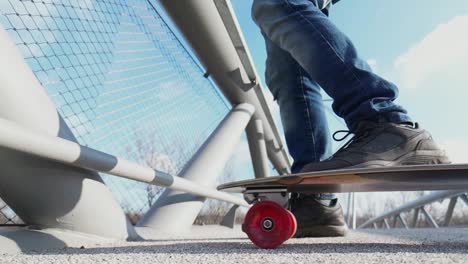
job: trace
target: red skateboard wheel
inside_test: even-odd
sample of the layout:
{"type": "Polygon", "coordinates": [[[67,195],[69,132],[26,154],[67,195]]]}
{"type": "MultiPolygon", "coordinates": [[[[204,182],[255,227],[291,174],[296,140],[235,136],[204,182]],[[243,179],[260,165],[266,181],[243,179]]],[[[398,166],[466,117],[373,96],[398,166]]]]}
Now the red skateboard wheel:
{"type": "Polygon", "coordinates": [[[297,230],[297,222],[295,217],[291,211],[287,210],[286,211],[288,214],[290,218],[290,220],[292,223],[292,227],[293,227],[291,231],[290,236],[289,235],[288,239],[292,238],[295,234],[297,230]]]}
{"type": "Polygon", "coordinates": [[[296,231],[297,225],[295,218],[292,213],[275,202],[269,201],[261,201],[252,206],[249,211],[248,211],[244,221],[243,229],[247,234],[249,238],[257,247],[265,249],[273,249],[283,244],[284,242],[292,237],[296,231]]]}

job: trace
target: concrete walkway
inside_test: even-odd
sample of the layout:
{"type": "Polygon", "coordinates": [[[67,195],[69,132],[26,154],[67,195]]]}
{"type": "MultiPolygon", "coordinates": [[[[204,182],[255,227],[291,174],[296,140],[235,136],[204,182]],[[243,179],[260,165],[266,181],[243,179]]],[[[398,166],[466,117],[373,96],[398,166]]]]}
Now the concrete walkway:
{"type": "Polygon", "coordinates": [[[322,238],[292,239],[276,250],[262,250],[255,248],[239,229],[232,230],[216,226],[195,227],[190,235],[177,236],[158,234],[152,234],[148,230],[140,229],[139,234],[146,234],[147,241],[135,242],[104,243],[87,248],[68,248],[56,250],[34,252],[34,251],[12,254],[0,254],[0,263],[153,263],[265,263],[468,263],[468,228],[427,229],[401,230],[362,230],[350,232],[346,238],[322,238]],[[150,237],[159,237],[156,239],[150,237]]]}

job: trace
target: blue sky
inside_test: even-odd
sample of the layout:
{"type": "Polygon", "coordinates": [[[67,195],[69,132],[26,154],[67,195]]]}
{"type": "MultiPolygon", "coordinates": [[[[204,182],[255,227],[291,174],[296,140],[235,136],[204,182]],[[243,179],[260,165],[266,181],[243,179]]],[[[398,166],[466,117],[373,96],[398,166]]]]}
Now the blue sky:
{"type": "MultiPolygon", "coordinates": [[[[355,44],[361,57],[369,62],[374,70],[396,84],[400,87],[400,96],[397,102],[405,106],[413,118],[425,128],[431,131],[436,140],[448,151],[454,162],[468,162],[468,155],[464,155],[468,147],[468,130],[466,100],[468,96],[468,0],[454,0],[442,7],[443,0],[418,0],[414,1],[400,0],[385,1],[365,0],[343,0],[332,8],[331,19],[341,30],[350,37],[355,44]]],[[[266,57],[263,40],[250,16],[251,0],[231,0],[259,74],[263,75],[266,57]]],[[[340,128],[340,123],[331,118],[331,130],[340,128]]]]}
{"type": "MultiPolygon", "coordinates": [[[[365,0],[343,0],[331,10],[331,18],[355,43],[363,59],[367,60],[376,72],[399,84],[401,95],[399,102],[405,106],[413,117],[432,132],[435,137],[448,151],[454,162],[468,162],[468,140],[466,136],[468,131],[466,101],[468,97],[468,30],[468,0],[451,0],[450,5],[440,6],[445,1],[435,0],[397,0],[387,1],[365,0]]],[[[266,57],[263,40],[257,28],[250,18],[250,7],[253,0],[231,0],[259,73],[263,75],[266,57]]],[[[1,13],[11,13],[46,12],[46,17],[58,14],[57,9],[26,9],[27,4],[41,8],[41,4],[16,0],[0,2],[1,13]],[[7,2],[16,3],[13,11],[7,2]]],[[[240,162],[235,169],[235,176],[241,178],[253,178],[248,152],[248,148],[244,139],[244,144],[240,144],[237,158],[240,162]]],[[[135,39],[120,39],[121,49],[128,50],[145,49],[145,57],[157,56],[148,50],[151,40],[142,38],[135,39]]],[[[178,82],[179,87],[185,87],[193,93],[185,92],[186,97],[198,96],[196,100],[186,100],[203,108],[197,110],[207,109],[212,103],[200,104],[199,102],[208,98],[200,89],[194,90],[188,82],[178,82]]],[[[122,72],[122,66],[117,65],[108,72],[105,91],[116,91],[115,80],[125,79],[127,72],[122,72]]],[[[172,135],[180,141],[188,136],[180,124],[185,120],[179,116],[170,115],[172,119],[156,122],[159,127],[163,123],[168,127],[179,126],[180,135],[172,135]]],[[[162,82],[158,88],[159,94],[151,94],[156,99],[171,101],[165,95],[177,96],[170,88],[172,82],[162,82]]],[[[123,100],[136,100],[130,94],[123,93],[114,101],[120,103],[115,107],[125,112],[119,112],[119,117],[128,117],[130,110],[119,107],[123,100]]],[[[73,115],[66,120],[79,133],[88,126],[78,127],[88,122],[80,120],[81,115],[73,115]]],[[[197,117],[206,119],[206,112],[216,115],[209,120],[218,120],[226,110],[224,104],[218,102],[219,108],[215,114],[208,110],[197,117]]],[[[185,69],[203,82],[205,86],[209,86],[205,79],[202,79],[200,70],[192,65],[185,69]]],[[[38,53],[30,56],[38,56],[45,51],[56,53],[58,49],[37,50],[34,45],[28,45],[28,49],[22,52],[38,53]]],[[[143,68],[137,64],[127,70],[133,70],[132,74],[142,76],[138,83],[149,84],[148,80],[138,71],[143,68]]],[[[146,112],[156,113],[166,109],[155,103],[145,106],[146,112]]],[[[116,142],[109,142],[109,152],[120,156],[129,151],[124,148],[117,150],[111,146],[116,142]]],[[[111,141],[123,138],[108,134],[118,130],[105,128],[101,132],[111,141]]],[[[332,130],[340,128],[341,124],[337,119],[330,117],[332,130]]],[[[47,88],[53,97],[53,89],[62,87],[55,87],[53,82],[47,82],[47,88]]],[[[153,86],[149,86],[136,95],[147,98],[143,92],[155,90],[153,86]]],[[[133,123],[141,124],[138,120],[127,118],[124,128],[133,123]]],[[[100,6],[93,6],[94,1],[75,2],[87,5],[92,9],[100,6]]],[[[134,84],[135,80],[127,80],[119,84],[123,86],[134,84]]],[[[143,33],[133,28],[119,30],[134,33],[143,33]]],[[[155,30],[155,41],[165,38],[155,30]]],[[[146,6],[146,1],[133,0],[130,2],[146,6]]],[[[200,123],[212,129],[217,123],[200,123]]],[[[52,70],[51,74],[43,77],[50,81],[55,76],[52,70]]],[[[94,148],[107,143],[96,140],[94,148]]],[[[178,61],[177,65],[190,65],[190,59],[188,63],[178,61]]],[[[99,109],[104,112],[106,106],[104,102],[99,109]]],[[[204,135],[211,131],[206,129],[200,132],[204,135]]],[[[114,98],[106,97],[107,104],[114,98]]],[[[59,99],[56,95],[55,102],[60,105],[59,99]]],[[[278,108],[274,108],[273,112],[277,115],[278,108]]],[[[155,78],[159,75],[153,73],[151,78],[155,78]]],[[[30,24],[24,26],[33,27],[38,25],[30,24]]],[[[11,35],[19,43],[23,42],[11,35]]],[[[129,25],[127,20],[122,26],[129,25]]],[[[172,104],[172,110],[178,107],[172,104]]],[[[187,119],[186,112],[181,111],[187,119]]],[[[40,21],[39,15],[34,17],[40,21]]],[[[67,53],[73,49],[67,48],[67,53]]]]}
{"type": "MultiPolygon", "coordinates": [[[[447,151],[454,163],[468,163],[468,117],[468,100],[468,1],[464,0],[441,1],[437,0],[397,0],[387,1],[365,0],[343,0],[332,8],[331,19],[355,44],[361,57],[369,62],[374,71],[400,86],[400,96],[397,102],[405,106],[413,118],[432,133],[434,137],[447,151]],[[441,4],[451,2],[445,6],[441,4]]],[[[259,74],[263,77],[266,57],[263,40],[256,26],[249,17],[252,0],[231,0],[259,74]]],[[[389,193],[357,193],[357,201],[358,215],[365,212],[375,215],[414,198],[417,193],[391,192],[389,193]]],[[[332,130],[343,128],[343,124],[330,115],[330,126],[332,130]]],[[[437,210],[442,213],[447,204],[435,204],[437,210]]],[[[346,206],[346,195],[339,195],[343,206],[346,206]]]]}
{"type": "MultiPolygon", "coordinates": [[[[172,32],[148,4],[147,0],[117,0],[113,1],[79,0],[61,0],[40,2],[9,0],[0,2],[0,25],[6,29],[17,46],[80,143],[102,151],[174,174],[180,171],[229,110],[227,105],[214,86],[204,77],[202,69],[195,64],[190,55],[176,39],[172,32]]],[[[104,177],[107,183],[123,206],[138,211],[147,207],[146,185],[115,177],[104,177]]]]}

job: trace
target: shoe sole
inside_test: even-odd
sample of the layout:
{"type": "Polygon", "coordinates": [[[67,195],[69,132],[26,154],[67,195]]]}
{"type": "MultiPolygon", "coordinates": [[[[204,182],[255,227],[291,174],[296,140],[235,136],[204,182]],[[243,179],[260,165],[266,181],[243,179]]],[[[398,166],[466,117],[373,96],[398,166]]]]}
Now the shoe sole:
{"type": "Polygon", "coordinates": [[[379,167],[405,166],[406,165],[424,165],[445,164],[449,164],[451,163],[450,159],[446,156],[444,151],[438,150],[439,151],[421,150],[417,150],[419,151],[414,151],[406,154],[393,161],[377,160],[370,161],[347,167],[348,168],[379,167]]]}
{"type": "Polygon", "coordinates": [[[302,228],[295,233],[294,238],[315,237],[341,237],[345,236],[348,232],[348,230],[347,226],[340,226],[324,225],[320,225],[318,226],[314,226],[310,228],[302,228]]]}

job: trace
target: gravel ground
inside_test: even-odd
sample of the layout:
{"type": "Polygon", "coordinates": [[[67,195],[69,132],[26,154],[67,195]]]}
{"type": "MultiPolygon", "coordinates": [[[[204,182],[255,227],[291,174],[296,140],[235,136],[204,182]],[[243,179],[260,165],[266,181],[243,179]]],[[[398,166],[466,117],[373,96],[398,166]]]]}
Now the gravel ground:
{"type": "Polygon", "coordinates": [[[290,240],[280,248],[273,250],[263,250],[255,248],[239,229],[232,230],[220,227],[211,226],[195,227],[191,234],[185,237],[161,236],[156,240],[149,240],[142,242],[124,242],[116,244],[102,244],[96,247],[79,249],[75,248],[40,252],[26,252],[19,254],[0,254],[0,263],[135,263],[274,263],[468,263],[468,228],[397,230],[383,230],[353,231],[345,238],[318,238],[296,239],[290,240]]]}

